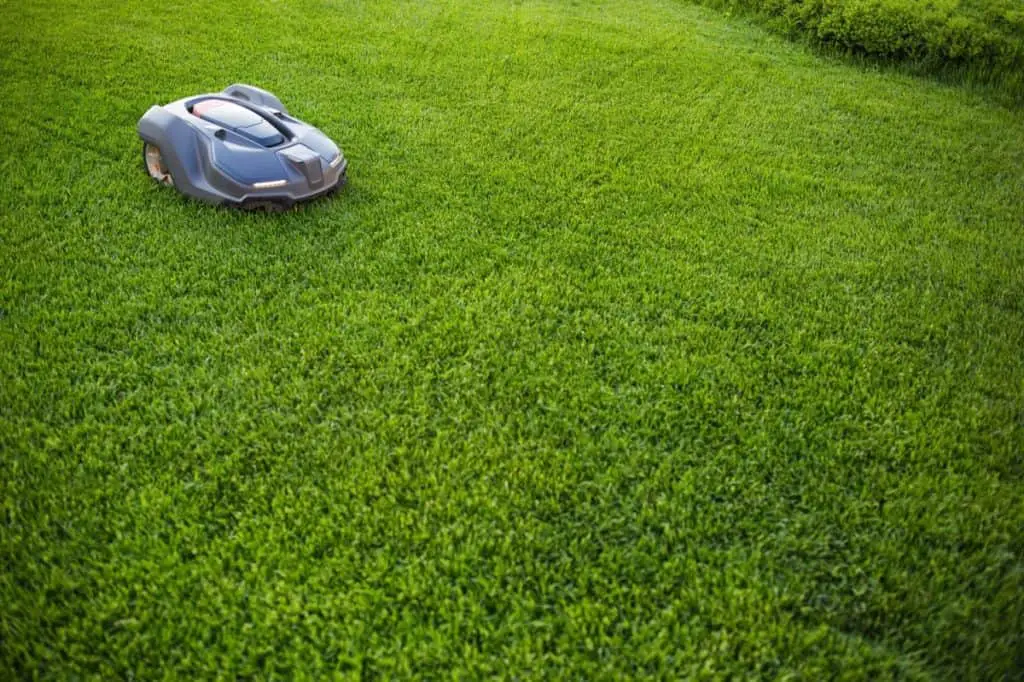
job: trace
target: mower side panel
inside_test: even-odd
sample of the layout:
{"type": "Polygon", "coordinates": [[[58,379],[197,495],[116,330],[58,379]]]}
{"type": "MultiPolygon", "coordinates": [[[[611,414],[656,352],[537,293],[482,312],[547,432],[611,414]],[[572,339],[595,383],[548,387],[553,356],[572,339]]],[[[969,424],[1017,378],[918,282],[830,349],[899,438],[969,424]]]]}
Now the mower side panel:
{"type": "Polygon", "coordinates": [[[208,166],[208,154],[202,136],[186,122],[159,106],[152,106],[138,122],[138,133],[143,140],[159,148],[164,162],[171,174],[175,188],[184,193],[209,203],[218,204],[223,203],[225,197],[207,181],[204,172],[204,166],[208,166]]]}

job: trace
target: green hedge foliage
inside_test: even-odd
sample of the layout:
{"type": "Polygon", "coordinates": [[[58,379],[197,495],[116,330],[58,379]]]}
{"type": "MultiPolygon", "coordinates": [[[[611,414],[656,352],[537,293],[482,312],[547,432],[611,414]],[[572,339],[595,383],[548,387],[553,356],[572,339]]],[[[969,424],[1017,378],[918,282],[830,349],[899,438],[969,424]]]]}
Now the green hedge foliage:
{"type": "Polygon", "coordinates": [[[934,66],[965,66],[977,73],[1012,83],[1019,87],[1024,79],[1024,3],[1020,0],[976,0],[969,2],[954,0],[923,1],[919,0],[707,0],[709,4],[727,9],[751,11],[768,18],[770,24],[791,34],[807,37],[816,42],[871,56],[920,62],[934,66]]]}

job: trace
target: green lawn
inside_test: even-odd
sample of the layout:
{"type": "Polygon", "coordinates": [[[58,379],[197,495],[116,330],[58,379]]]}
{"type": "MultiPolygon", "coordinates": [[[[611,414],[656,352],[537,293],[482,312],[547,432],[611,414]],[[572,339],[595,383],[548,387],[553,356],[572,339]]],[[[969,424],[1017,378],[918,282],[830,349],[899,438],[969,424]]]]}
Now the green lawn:
{"type": "Polygon", "coordinates": [[[280,0],[276,2],[55,2],[0,2],[0,517],[0,678],[146,679],[393,677],[887,679],[1021,679],[1024,655],[1024,115],[975,91],[823,58],[740,20],[674,0],[535,2],[280,0]],[[242,80],[267,88],[344,147],[351,185],[336,198],[281,215],[239,213],[190,202],[145,177],[134,124],[147,107],[242,80]]]}

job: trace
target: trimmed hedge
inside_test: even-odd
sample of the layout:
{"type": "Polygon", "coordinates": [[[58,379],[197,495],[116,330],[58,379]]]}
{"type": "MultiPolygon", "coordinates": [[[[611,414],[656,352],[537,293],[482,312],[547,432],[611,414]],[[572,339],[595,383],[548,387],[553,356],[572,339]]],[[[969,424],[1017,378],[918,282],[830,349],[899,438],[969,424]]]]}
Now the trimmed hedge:
{"type": "Polygon", "coordinates": [[[999,80],[1020,94],[1024,88],[1024,3],[1019,0],[976,0],[969,2],[954,0],[923,1],[919,0],[703,0],[709,5],[732,10],[751,11],[768,19],[771,25],[792,35],[802,36],[822,44],[876,57],[917,62],[933,67],[965,67],[986,80],[999,80]]]}

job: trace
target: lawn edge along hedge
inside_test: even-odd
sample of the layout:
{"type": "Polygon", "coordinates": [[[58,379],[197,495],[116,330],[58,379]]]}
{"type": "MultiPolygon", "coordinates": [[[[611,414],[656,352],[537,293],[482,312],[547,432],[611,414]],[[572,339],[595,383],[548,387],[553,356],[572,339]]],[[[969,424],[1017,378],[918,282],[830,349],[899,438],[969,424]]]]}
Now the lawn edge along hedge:
{"type": "Polygon", "coordinates": [[[921,2],[913,0],[700,0],[703,4],[719,9],[753,15],[774,30],[840,52],[908,65],[926,73],[955,76],[960,79],[993,85],[1007,94],[1018,104],[1024,104],[1024,6],[1015,6],[1005,0],[991,0],[982,4],[950,2],[921,2]]]}

